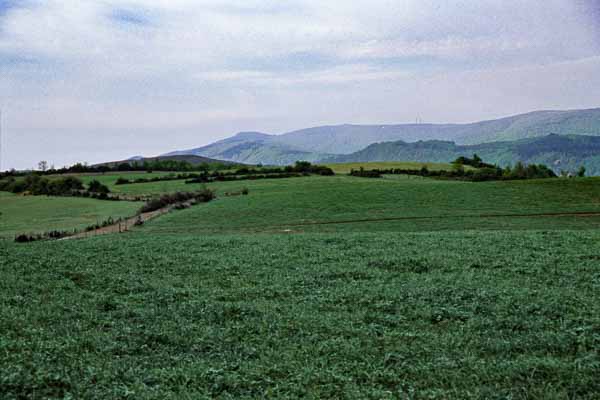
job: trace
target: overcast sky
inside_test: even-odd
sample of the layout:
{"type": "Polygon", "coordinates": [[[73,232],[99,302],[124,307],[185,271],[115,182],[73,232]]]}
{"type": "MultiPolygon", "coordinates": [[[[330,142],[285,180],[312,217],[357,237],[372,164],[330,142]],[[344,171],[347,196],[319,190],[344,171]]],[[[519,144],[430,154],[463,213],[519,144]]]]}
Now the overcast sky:
{"type": "Polygon", "coordinates": [[[265,0],[0,0],[0,102],[4,122],[2,169],[34,167],[40,159],[59,166],[79,161],[96,162],[138,155],[155,155],[172,150],[200,146],[243,130],[279,133],[311,126],[346,123],[412,123],[418,115],[424,122],[469,122],[542,109],[600,108],[600,6],[596,0],[265,0]]]}

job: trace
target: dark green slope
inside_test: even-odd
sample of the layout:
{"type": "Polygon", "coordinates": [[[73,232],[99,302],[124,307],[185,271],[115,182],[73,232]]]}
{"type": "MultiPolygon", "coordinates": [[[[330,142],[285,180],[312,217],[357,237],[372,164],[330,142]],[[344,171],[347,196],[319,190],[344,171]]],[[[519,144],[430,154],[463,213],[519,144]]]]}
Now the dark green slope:
{"type": "Polygon", "coordinates": [[[557,171],[562,170],[573,171],[582,165],[586,167],[589,174],[600,175],[600,137],[576,135],[556,135],[552,134],[543,137],[501,142],[495,142],[476,145],[461,145],[448,141],[421,141],[413,143],[407,143],[402,141],[378,143],[371,145],[360,151],[349,155],[331,157],[322,161],[335,162],[406,161],[429,162],[450,162],[460,156],[469,156],[476,153],[488,162],[496,163],[503,166],[521,161],[527,163],[543,163],[557,171]]]}

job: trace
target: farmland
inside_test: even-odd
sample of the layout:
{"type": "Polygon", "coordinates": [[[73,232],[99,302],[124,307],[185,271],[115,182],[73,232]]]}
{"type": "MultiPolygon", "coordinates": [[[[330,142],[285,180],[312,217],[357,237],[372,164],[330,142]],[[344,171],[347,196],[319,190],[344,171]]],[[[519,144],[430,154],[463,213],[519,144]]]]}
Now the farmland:
{"type": "Polygon", "coordinates": [[[103,398],[297,398],[596,398],[599,387],[600,272],[598,266],[600,236],[597,231],[571,232],[355,233],[346,234],[169,236],[140,233],[78,241],[35,243],[23,246],[0,243],[1,307],[0,390],[6,398],[48,397],[103,398]]]}
{"type": "MultiPolygon", "coordinates": [[[[0,392],[6,399],[35,398],[175,398],[286,398],[527,399],[598,398],[600,365],[600,178],[482,182],[478,183],[396,175],[373,179],[336,175],[284,179],[217,182],[206,185],[217,192],[217,200],[167,214],[126,233],[79,240],[38,242],[22,245],[0,239],[0,392]],[[248,188],[248,195],[238,195],[242,188],[248,188]]],[[[37,227],[75,227],[90,219],[87,206],[97,215],[131,214],[141,205],[135,202],[1,194],[2,216],[1,235],[8,236],[37,227]]],[[[202,188],[201,184],[186,185],[184,180],[114,185],[120,174],[107,174],[100,178],[117,193],[149,195],[202,188]]]]}
{"type": "Polygon", "coordinates": [[[20,196],[0,191],[0,239],[12,238],[15,234],[26,233],[40,233],[51,230],[64,230],[81,229],[111,217],[115,219],[134,215],[141,203],[129,202],[100,201],[91,199],[36,196],[20,196]]]}
{"type": "Polygon", "coordinates": [[[593,178],[581,180],[542,180],[475,183],[389,176],[383,179],[368,179],[343,176],[264,181],[225,182],[208,185],[219,193],[238,190],[243,186],[249,189],[251,195],[240,197],[223,197],[205,206],[167,215],[143,228],[147,232],[208,234],[212,233],[297,232],[347,232],[466,230],[475,229],[493,230],[504,229],[564,229],[597,228],[600,221],[600,215],[575,216],[554,214],[583,212],[600,214],[600,180],[593,178]]]}

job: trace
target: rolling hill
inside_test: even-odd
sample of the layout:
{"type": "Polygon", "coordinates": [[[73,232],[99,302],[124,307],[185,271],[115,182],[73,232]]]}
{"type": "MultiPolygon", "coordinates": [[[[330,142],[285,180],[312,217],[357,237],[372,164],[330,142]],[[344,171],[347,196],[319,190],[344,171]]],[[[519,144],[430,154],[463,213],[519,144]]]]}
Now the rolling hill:
{"type": "Polygon", "coordinates": [[[552,134],[546,136],[513,141],[493,142],[476,145],[459,145],[453,142],[436,140],[408,143],[403,141],[387,142],[373,144],[362,150],[349,155],[341,155],[322,160],[329,163],[344,162],[358,162],[393,161],[397,160],[423,162],[450,162],[460,156],[470,156],[475,153],[482,157],[485,161],[504,166],[520,161],[527,163],[543,163],[557,171],[562,170],[573,171],[581,165],[585,166],[589,174],[600,175],[600,137],[576,135],[560,135],[552,134]]]}
{"type": "Polygon", "coordinates": [[[167,155],[155,157],[142,157],[140,156],[132,157],[126,160],[106,162],[95,165],[96,166],[106,165],[107,166],[113,166],[125,163],[137,163],[142,164],[145,162],[150,162],[159,160],[162,161],[184,161],[193,165],[204,164],[235,164],[234,162],[210,158],[191,154],[176,154],[174,155],[167,155]]]}
{"type": "Polygon", "coordinates": [[[302,150],[275,140],[276,136],[257,132],[241,132],[232,137],[221,140],[203,147],[168,153],[164,156],[187,155],[194,155],[208,157],[213,157],[234,162],[252,164],[285,165],[292,164],[297,160],[313,161],[330,156],[326,153],[314,152],[302,150]]]}
{"type": "Polygon", "coordinates": [[[294,131],[280,135],[271,135],[259,132],[242,132],[229,138],[201,147],[169,153],[165,155],[180,155],[189,154],[251,164],[288,164],[298,160],[314,161],[325,158],[329,155],[341,155],[354,153],[374,143],[395,141],[414,142],[421,140],[435,140],[452,141],[460,145],[472,145],[490,142],[509,141],[546,136],[550,134],[600,136],[600,108],[596,109],[563,111],[538,111],[499,119],[466,124],[409,124],[387,125],[348,125],[322,126],[294,131]]]}

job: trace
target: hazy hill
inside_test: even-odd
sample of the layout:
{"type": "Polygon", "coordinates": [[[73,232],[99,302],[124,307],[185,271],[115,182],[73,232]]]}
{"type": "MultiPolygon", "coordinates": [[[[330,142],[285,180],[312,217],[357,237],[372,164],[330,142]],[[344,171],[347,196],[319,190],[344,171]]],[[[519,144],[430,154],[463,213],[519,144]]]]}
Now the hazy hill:
{"type": "Polygon", "coordinates": [[[461,145],[448,141],[421,141],[413,143],[408,143],[403,141],[387,142],[373,144],[362,150],[349,155],[341,155],[322,160],[328,162],[351,162],[394,161],[398,160],[424,162],[450,162],[460,156],[470,156],[475,153],[482,157],[485,161],[495,163],[503,166],[520,161],[527,163],[543,163],[558,171],[562,169],[569,171],[573,171],[583,164],[591,175],[600,175],[600,137],[573,135],[556,135],[552,134],[543,137],[523,139],[514,141],[496,142],[474,145],[461,145]]]}
{"type": "Polygon", "coordinates": [[[274,140],[275,136],[257,132],[241,132],[232,137],[221,140],[206,146],[187,150],[173,152],[166,154],[166,156],[190,154],[208,157],[213,157],[239,163],[284,165],[291,164],[299,160],[312,161],[329,156],[325,153],[305,151],[278,142],[274,140]]]}
{"type": "Polygon", "coordinates": [[[179,155],[169,155],[154,157],[146,157],[138,156],[132,157],[126,160],[106,162],[106,163],[97,164],[98,166],[101,165],[113,166],[118,165],[124,163],[135,163],[142,164],[147,161],[149,162],[159,160],[185,161],[193,165],[202,164],[204,163],[209,164],[213,164],[217,163],[222,164],[234,164],[233,162],[220,160],[201,156],[185,154],[181,154],[179,155]]]}
{"type": "Polygon", "coordinates": [[[499,119],[466,124],[410,124],[388,125],[341,125],[316,127],[294,131],[280,135],[273,135],[257,132],[243,132],[231,137],[202,147],[169,153],[167,155],[190,154],[245,163],[287,164],[300,159],[311,161],[323,158],[328,154],[349,154],[360,150],[374,143],[395,141],[414,142],[421,140],[441,140],[452,141],[459,144],[477,144],[498,141],[506,141],[546,136],[550,134],[600,136],[600,108],[587,110],[557,111],[538,111],[499,119]]]}

